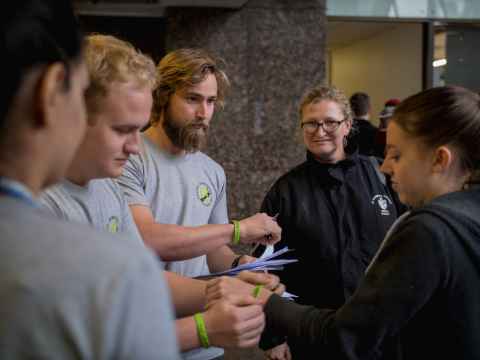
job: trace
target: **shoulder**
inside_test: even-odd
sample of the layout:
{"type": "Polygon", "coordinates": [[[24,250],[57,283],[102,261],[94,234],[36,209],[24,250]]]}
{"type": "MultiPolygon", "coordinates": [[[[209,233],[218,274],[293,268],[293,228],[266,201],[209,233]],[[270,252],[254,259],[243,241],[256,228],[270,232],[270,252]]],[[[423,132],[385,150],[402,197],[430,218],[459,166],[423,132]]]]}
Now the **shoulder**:
{"type": "Polygon", "coordinates": [[[356,165],[357,170],[364,176],[368,176],[375,181],[380,183],[385,186],[387,182],[384,174],[380,170],[381,165],[384,160],[375,156],[369,156],[358,154],[354,160],[356,165]]]}
{"type": "Polygon", "coordinates": [[[116,267],[124,263],[128,263],[134,258],[138,256],[142,258],[149,255],[145,247],[139,245],[121,234],[112,235],[106,232],[100,232],[87,225],[71,222],[61,221],[42,212],[26,209],[22,211],[20,206],[15,206],[14,210],[7,213],[5,208],[0,208],[0,214],[4,217],[0,223],[0,228],[9,223],[15,228],[15,237],[26,239],[20,246],[25,248],[25,254],[29,251],[46,251],[46,255],[52,263],[62,264],[68,269],[88,267],[95,271],[95,267],[111,266],[116,267]],[[93,268],[89,265],[96,264],[93,268]],[[30,239],[34,233],[34,239],[30,239]]]}
{"type": "Polygon", "coordinates": [[[412,210],[410,212],[398,225],[394,230],[391,235],[392,238],[398,237],[402,239],[403,242],[408,243],[412,242],[413,246],[424,247],[428,246],[428,244],[435,244],[436,248],[439,243],[443,242],[448,238],[447,233],[451,233],[449,227],[447,224],[448,215],[445,217],[442,210],[436,205],[428,205],[421,208],[412,210]]]}
{"type": "Polygon", "coordinates": [[[222,177],[225,177],[225,172],[223,168],[220,164],[204,153],[199,151],[195,152],[196,153],[191,154],[191,160],[197,163],[201,166],[205,168],[206,170],[215,172],[217,174],[222,177]]]}
{"type": "Polygon", "coordinates": [[[38,198],[38,202],[42,209],[55,215],[62,218],[64,207],[66,202],[68,202],[72,199],[71,195],[65,187],[61,183],[53,186],[42,192],[38,198]]]}
{"type": "Polygon", "coordinates": [[[47,200],[49,201],[63,197],[70,196],[70,195],[68,191],[62,183],[60,183],[55,185],[48,188],[40,194],[39,201],[47,200]]]}
{"type": "Polygon", "coordinates": [[[110,178],[106,178],[104,179],[100,179],[97,181],[97,185],[100,189],[104,189],[106,191],[113,193],[114,195],[121,196],[123,193],[117,180],[115,179],[110,178]]]}
{"type": "Polygon", "coordinates": [[[286,193],[291,191],[293,189],[303,189],[303,187],[299,187],[299,185],[304,183],[310,176],[307,171],[308,167],[307,162],[303,162],[279,177],[273,184],[270,188],[268,192],[267,197],[286,193]]]}
{"type": "Polygon", "coordinates": [[[139,151],[137,154],[133,154],[129,156],[126,166],[126,168],[140,168],[144,166],[148,161],[152,161],[156,157],[154,155],[158,149],[146,136],[142,136],[139,146],[139,151]]]}
{"type": "Polygon", "coordinates": [[[480,191],[458,191],[441,196],[435,199],[429,204],[415,211],[420,216],[430,218],[430,223],[435,222],[433,226],[438,227],[442,226],[451,229],[457,229],[464,226],[470,232],[480,233],[480,221],[477,214],[480,213],[480,191]]]}
{"type": "Polygon", "coordinates": [[[283,186],[300,181],[306,178],[308,174],[307,173],[308,166],[307,162],[304,162],[296,166],[282,175],[275,181],[274,186],[283,186]]]}

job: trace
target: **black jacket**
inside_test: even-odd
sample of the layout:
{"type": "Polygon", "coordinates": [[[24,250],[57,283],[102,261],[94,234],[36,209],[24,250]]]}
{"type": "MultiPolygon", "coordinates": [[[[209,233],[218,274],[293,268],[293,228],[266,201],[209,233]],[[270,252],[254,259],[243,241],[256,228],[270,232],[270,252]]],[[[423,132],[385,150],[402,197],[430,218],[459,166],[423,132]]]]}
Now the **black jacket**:
{"type": "MultiPolygon", "coordinates": [[[[352,359],[374,359],[381,355],[385,340],[394,336],[400,336],[404,359],[417,360],[442,358],[471,360],[480,358],[480,189],[447,194],[436,199],[429,205],[412,211],[394,230],[353,296],[337,312],[308,306],[301,306],[273,296],[265,307],[267,318],[267,330],[271,334],[285,334],[311,350],[319,358],[352,359]]],[[[323,293],[329,290],[317,283],[317,292],[323,293]]]]}
{"type": "MultiPolygon", "coordinates": [[[[375,155],[376,147],[376,140],[378,128],[371,124],[368,120],[360,119],[354,119],[353,123],[354,129],[352,134],[350,137],[349,142],[353,142],[358,148],[359,153],[366,156],[375,155]]],[[[383,157],[383,152],[380,156],[383,157]]]]}
{"type": "Polygon", "coordinates": [[[372,163],[371,159],[354,153],[336,164],[322,164],[315,160],[311,154],[307,154],[307,161],[292,170],[280,178],[269,191],[262,205],[262,210],[271,215],[278,213],[278,222],[282,229],[282,240],[275,245],[276,249],[287,246],[296,250],[288,256],[299,259],[298,263],[290,264],[278,274],[289,291],[299,296],[298,302],[319,307],[338,308],[351,296],[370,261],[389,228],[399,214],[395,197],[379,176],[372,163]]]}

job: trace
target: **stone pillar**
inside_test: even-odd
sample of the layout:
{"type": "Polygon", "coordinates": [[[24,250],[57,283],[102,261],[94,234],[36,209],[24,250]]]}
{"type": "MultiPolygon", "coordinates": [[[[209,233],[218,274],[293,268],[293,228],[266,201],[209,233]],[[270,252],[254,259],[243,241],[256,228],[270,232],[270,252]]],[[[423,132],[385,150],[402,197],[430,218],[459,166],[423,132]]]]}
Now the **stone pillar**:
{"type": "Polygon", "coordinates": [[[299,130],[298,103],[300,97],[307,88],[322,82],[325,78],[325,0],[250,0],[244,7],[238,10],[195,8],[172,8],[167,12],[166,39],[166,51],[184,47],[201,47],[224,59],[232,85],[224,110],[216,115],[212,123],[207,153],[224,167],[228,181],[228,198],[230,218],[241,218],[258,211],[265,194],[278,177],[305,159],[305,150],[298,140],[299,130]]]}

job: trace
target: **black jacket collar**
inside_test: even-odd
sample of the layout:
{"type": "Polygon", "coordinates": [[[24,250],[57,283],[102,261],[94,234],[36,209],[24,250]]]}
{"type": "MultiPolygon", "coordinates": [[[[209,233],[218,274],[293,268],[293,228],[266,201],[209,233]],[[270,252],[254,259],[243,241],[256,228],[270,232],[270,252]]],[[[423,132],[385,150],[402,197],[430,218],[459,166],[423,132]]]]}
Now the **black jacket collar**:
{"type": "Polygon", "coordinates": [[[307,150],[307,164],[308,168],[312,171],[319,177],[322,182],[327,183],[331,183],[333,179],[333,181],[343,182],[345,174],[348,170],[356,165],[358,161],[358,150],[354,149],[352,152],[348,152],[347,148],[346,158],[335,163],[322,163],[316,160],[314,156],[311,152],[307,150]]]}

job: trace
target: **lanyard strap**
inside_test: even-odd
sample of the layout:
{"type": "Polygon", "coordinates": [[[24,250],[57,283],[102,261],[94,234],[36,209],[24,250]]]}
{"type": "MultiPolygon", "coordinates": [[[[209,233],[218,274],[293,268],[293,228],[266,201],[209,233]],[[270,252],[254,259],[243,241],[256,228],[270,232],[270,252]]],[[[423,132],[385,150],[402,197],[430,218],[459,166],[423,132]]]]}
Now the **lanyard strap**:
{"type": "Polygon", "coordinates": [[[20,200],[34,207],[38,207],[37,203],[34,200],[32,195],[28,189],[20,183],[13,180],[8,179],[0,177],[0,192],[6,196],[20,200]]]}

